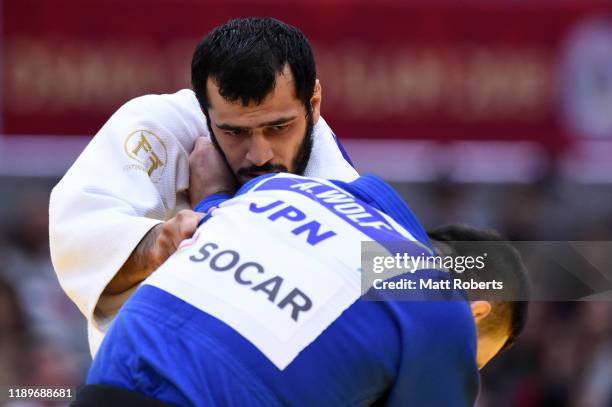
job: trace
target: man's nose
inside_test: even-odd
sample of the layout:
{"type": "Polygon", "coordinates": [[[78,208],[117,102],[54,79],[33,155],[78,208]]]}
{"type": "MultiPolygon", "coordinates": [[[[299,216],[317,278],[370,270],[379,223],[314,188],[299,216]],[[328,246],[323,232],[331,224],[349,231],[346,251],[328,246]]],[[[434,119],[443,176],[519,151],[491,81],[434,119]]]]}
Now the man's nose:
{"type": "Polygon", "coordinates": [[[245,158],[254,165],[261,166],[265,164],[271,160],[274,156],[272,147],[270,143],[263,134],[259,134],[255,133],[251,137],[249,149],[245,158]]]}

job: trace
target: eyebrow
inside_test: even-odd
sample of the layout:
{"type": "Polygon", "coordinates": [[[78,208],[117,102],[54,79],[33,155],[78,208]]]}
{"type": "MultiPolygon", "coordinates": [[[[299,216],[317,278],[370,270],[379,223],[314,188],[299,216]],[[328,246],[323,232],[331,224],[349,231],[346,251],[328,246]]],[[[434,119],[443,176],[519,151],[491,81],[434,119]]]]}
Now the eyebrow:
{"type": "MultiPolygon", "coordinates": [[[[263,127],[276,126],[288,123],[296,119],[298,116],[292,116],[280,118],[276,120],[261,123],[254,127],[263,127]]],[[[221,123],[219,124],[215,123],[216,127],[223,130],[248,130],[251,128],[247,127],[238,126],[226,123],[221,123]]]]}

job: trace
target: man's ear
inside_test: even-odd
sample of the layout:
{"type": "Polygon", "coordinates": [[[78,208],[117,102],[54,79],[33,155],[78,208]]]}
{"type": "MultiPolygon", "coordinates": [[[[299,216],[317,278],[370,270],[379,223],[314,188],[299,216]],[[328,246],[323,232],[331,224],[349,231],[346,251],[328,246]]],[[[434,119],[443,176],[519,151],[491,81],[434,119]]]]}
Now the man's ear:
{"type": "Polygon", "coordinates": [[[320,117],[320,111],[322,94],[322,90],[321,85],[319,79],[316,79],[314,91],[313,95],[310,100],[312,111],[313,124],[317,123],[320,117]]]}
{"type": "Polygon", "coordinates": [[[470,305],[473,316],[477,324],[489,315],[491,311],[492,307],[491,302],[483,300],[479,300],[477,301],[470,301],[470,305]]]}

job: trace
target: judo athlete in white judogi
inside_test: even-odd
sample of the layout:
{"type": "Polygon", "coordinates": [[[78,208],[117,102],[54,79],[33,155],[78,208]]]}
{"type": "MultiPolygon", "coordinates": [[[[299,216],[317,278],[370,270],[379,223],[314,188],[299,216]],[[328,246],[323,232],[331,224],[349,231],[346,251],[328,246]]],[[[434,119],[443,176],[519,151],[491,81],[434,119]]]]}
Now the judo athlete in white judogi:
{"type": "Polygon", "coordinates": [[[126,103],[103,126],[52,192],[50,203],[50,243],[52,260],[62,287],[88,319],[91,351],[95,353],[104,334],[117,311],[138,285],[170,255],[184,238],[191,236],[202,216],[190,209],[205,196],[218,192],[219,179],[230,176],[236,187],[263,173],[284,171],[347,181],[355,179],[357,175],[328,125],[320,115],[321,91],[310,46],[300,31],[277,20],[252,18],[233,20],[211,32],[196,48],[192,65],[193,91],[186,89],[173,94],[142,96],[126,103]]]}

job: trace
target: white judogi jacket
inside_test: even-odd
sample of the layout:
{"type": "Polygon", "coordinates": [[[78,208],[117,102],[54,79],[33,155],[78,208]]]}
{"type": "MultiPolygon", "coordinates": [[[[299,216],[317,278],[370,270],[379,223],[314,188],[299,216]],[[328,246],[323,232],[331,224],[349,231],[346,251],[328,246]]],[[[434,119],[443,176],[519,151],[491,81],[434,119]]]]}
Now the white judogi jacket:
{"type": "MultiPolygon", "coordinates": [[[[116,296],[101,295],[103,290],[117,272],[146,233],[157,224],[172,217],[180,210],[188,208],[189,167],[188,158],[197,137],[209,136],[206,121],[194,93],[187,88],[174,94],[162,95],[149,95],[133,99],[121,107],[99,131],[51,193],[49,214],[51,258],[61,286],[88,319],[90,348],[95,353],[112,319],[133,290],[116,296]]],[[[359,175],[344,159],[326,122],[321,117],[314,128],[314,140],[311,158],[304,175],[351,181],[359,175]]]]}

